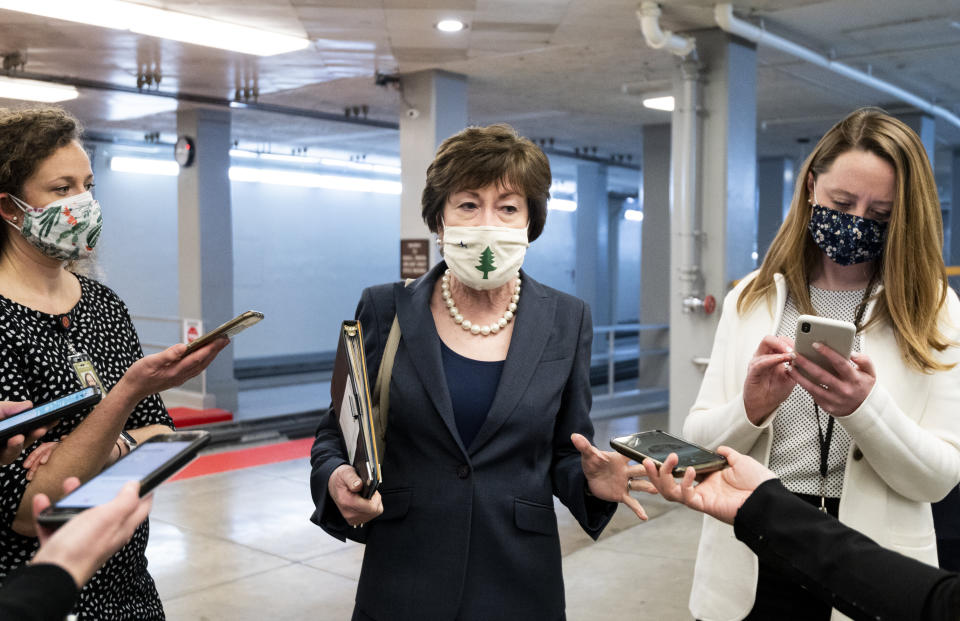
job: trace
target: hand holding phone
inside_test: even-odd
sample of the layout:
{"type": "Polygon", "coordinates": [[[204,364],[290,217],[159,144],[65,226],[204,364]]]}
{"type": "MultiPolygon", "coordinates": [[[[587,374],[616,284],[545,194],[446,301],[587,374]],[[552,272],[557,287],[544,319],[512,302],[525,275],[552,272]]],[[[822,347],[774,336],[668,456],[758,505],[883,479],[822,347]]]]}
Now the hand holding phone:
{"type": "Polygon", "coordinates": [[[672,452],[678,455],[678,463],[673,472],[674,476],[683,476],[688,467],[693,467],[699,475],[726,468],[727,464],[726,459],[721,455],[705,448],[659,430],[654,430],[632,434],[628,436],[611,439],[610,444],[615,450],[640,463],[649,457],[659,468],[672,452]]]}
{"type": "MultiPolygon", "coordinates": [[[[835,351],[846,359],[850,359],[856,334],[856,327],[853,323],[810,315],[801,315],[797,320],[795,344],[795,351],[832,375],[836,375],[836,370],[828,358],[813,348],[813,343],[818,342],[823,344],[835,351]]],[[[798,365],[797,370],[809,379],[813,381],[798,365]]]]}
{"type": "Polygon", "coordinates": [[[101,400],[102,394],[97,387],[88,387],[76,392],[0,420],[0,442],[4,442],[12,436],[27,432],[96,404],[101,400]]]}
{"type": "MultiPolygon", "coordinates": [[[[31,564],[45,563],[58,565],[70,573],[78,587],[82,587],[107,560],[129,541],[137,527],[146,519],[152,505],[152,496],[140,497],[137,483],[132,481],[125,484],[113,499],[86,512],[67,526],[55,531],[35,524],[41,546],[32,560],[31,564]]],[[[42,492],[33,497],[32,503],[35,520],[51,504],[49,498],[42,492]]],[[[64,492],[69,494],[79,486],[79,479],[70,476],[63,484],[64,492]]]]}
{"type": "Polygon", "coordinates": [[[223,337],[230,338],[262,320],[265,316],[257,311],[250,310],[241,314],[207,333],[188,343],[185,351],[184,356],[188,355],[193,352],[216,339],[223,337]]]}
{"type": "Polygon", "coordinates": [[[819,408],[835,417],[847,416],[857,410],[872,390],[876,380],[876,371],[869,357],[861,353],[852,353],[856,332],[855,326],[851,323],[810,316],[801,316],[798,320],[796,346],[796,351],[800,355],[795,361],[790,372],[796,382],[811,395],[819,408]],[[812,346],[815,342],[824,344],[819,351],[812,346]]]}
{"type": "Polygon", "coordinates": [[[143,442],[122,458],[39,514],[36,521],[45,528],[56,528],[87,509],[107,503],[118,494],[124,484],[130,481],[139,481],[139,496],[144,496],[195,458],[200,448],[210,441],[210,433],[203,431],[188,431],[156,435],[143,442]]]}

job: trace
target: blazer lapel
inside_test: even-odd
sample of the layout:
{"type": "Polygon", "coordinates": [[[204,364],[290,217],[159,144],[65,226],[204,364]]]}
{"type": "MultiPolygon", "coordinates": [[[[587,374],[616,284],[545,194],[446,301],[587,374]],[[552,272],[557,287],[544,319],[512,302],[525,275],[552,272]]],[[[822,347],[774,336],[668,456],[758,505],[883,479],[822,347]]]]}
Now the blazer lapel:
{"type": "Polygon", "coordinates": [[[538,283],[521,271],[522,293],[517,312],[511,342],[494,399],[486,420],[469,448],[474,452],[490,439],[510,416],[529,385],[553,329],[556,300],[538,283]]]}
{"type": "Polygon", "coordinates": [[[446,267],[442,261],[429,272],[408,287],[398,286],[397,315],[403,341],[405,341],[409,357],[421,381],[423,386],[459,448],[466,456],[467,452],[463,445],[457,429],[450,396],[442,363],[439,337],[436,330],[430,306],[430,301],[436,280],[446,267]]]}

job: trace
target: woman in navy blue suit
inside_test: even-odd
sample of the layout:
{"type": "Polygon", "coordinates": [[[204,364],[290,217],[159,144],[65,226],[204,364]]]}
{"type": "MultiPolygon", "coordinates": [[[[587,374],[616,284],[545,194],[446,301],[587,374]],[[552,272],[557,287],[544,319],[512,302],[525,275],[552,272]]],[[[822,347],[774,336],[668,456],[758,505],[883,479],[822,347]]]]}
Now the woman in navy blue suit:
{"type": "Polygon", "coordinates": [[[540,284],[520,270],[526,248],[543,230],[551,180],[548,160],[541,150],[505,125],[465,129],[443,143],[429,169],[422,199],[424,221],[437,236],[446,260],[405,288],[402,282],[365,289],[356,314],[363,327],[368,372],[376,374],[393,318],[397,317],[402,335],[393,366],[382,489],[368,501],[359,496],[360,479],[346,458],[333,407],[320,424],[312,452],[311,487],[316,509],[312,519],[334,537],[364,540],[366,547],[353,618],[361,620],[433,620],[564,619],[564,595],[559,541],[553,496],[559,497],[590,536],[597,538],[620,502],[627,503],[642,520],[645,512],[629,491],[648,490],[642,467],[591,445],[589,364],[592,329],[589,309],[583,301],[540,284]]]}

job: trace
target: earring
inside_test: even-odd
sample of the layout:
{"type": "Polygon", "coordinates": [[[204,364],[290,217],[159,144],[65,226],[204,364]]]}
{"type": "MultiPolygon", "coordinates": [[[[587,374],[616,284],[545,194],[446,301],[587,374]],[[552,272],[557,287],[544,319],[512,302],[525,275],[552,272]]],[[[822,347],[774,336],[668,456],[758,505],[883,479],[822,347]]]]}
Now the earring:
{"type": "Polygon", "coordinates": [[[443,247],[443,241],[441,238],[437,237],[435,241],[439,249],[443,247]]]}

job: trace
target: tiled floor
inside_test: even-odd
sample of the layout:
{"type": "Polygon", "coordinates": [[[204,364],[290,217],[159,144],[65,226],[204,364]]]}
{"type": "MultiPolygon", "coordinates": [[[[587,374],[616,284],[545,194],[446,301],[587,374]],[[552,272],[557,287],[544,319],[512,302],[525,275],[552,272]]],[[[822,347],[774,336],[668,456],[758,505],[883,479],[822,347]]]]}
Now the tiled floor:
{"type": "MultiPolygon", "coordinates": [[[[229,620],[233,621],[294,620],[349,620],[364,548],[332,539],[307,520],[313,508],[308,484],[309,466],[306,458],[168,483],[157,491],[151,519],[151,538],[147,556],[170,621],[229,620]]],[[[652,519],[642,524],[623,506],[597,543],[591,541],[558,502],[558,511],[567,595],[568,619],[574,621],[641,619],[666,620],[691,618],[686,608],[701,518],[690,511],[644,494],[640,499],[652,519]]],[[[597,439],[640,428],[637,419],[622,419],[597,425],[597,439]]]]}

